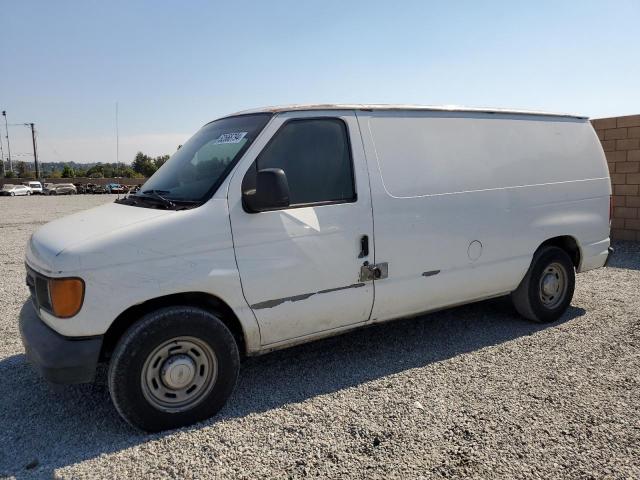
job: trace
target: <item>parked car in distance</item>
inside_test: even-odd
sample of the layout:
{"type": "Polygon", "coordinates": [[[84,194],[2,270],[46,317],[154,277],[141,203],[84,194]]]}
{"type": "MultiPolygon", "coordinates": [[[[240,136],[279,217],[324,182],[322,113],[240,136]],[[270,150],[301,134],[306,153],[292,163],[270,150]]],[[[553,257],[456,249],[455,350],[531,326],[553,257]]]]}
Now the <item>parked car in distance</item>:
{"type": "Polygon", "coordinates": [[[4,184],[1,191],[0,190],[0,195],[7,196],[18,196],[31,195],[32,193],[29,187],[24,185],[4,184]]]}
{"type": "Polygon", "coordinates": [[[125,188],[120,184],[111,183],[106,186],[106,189],[108,193],[115,194],[119,193],[120,194],[125,193],[125,188]]]}
{"type": "Polygon", "coordinates": [[[128,194],[131,195],[133,195],[140,191],[141,185],[136,185],[134,186],[133,186],[128,190],[128,194]]]}
{"type": "Polygon", "coordinates": [[[97,184],[90,183],[86,185],[86,193],[95,194],[103,194],[107,193],[107,191],[104,186],[97,184]]]}
{"type": "Polygon", "coordinates": [[[87,190],[86,185],[81,183],[75,183],[73,184],[76,188],[76,192],[79,194],[83,194],[88,193],[87,190]]]}
{"type": "Polygon", "coordinates": [[[59,184],[54,184],[50,187],[48,191],[48,195],[72,195],[77,193],[76,187],[70,183],[61,183],[59,184]]]}
{"type": "Polygon", "coordinates": [[[55,186],[55,184],[53,183],[44,183],[43,186],[43,195],[48,195],[50,192],[51,188],[55,186]]]}
{"type": "Polygon", "coordinates": [[[611,252],[609,240],[611,185],[605,156],[596,132],[586,117],[520,111],[376,105],[311,105],[260,109],[225,117],[206,124],[143,185],[143,192],[45,224],[28,241],[25,260],[33,301],[25,303],[20,316],[20,330],[27,357],[47,379],[60,383],[93,382],[99,362],[109,363],[107,383],[117,412],[132,425],[149,431],[180,427],[213,416],[228,400],[238,377],[241,357],[261,354],[368,325],[500,296],[509,297],[520,316],[541,323],[557,321],[568,309],[574,292],[576,274],[605,266],[611,252]]]}
{"type": "Polygon", "coordinates": [[[37,181],[30,181],[28,182],[23,182],[23,185],[27,186],[30,190],[31,190],[32,194],[43,194],[43,187],[41,183],[37,181]]]}

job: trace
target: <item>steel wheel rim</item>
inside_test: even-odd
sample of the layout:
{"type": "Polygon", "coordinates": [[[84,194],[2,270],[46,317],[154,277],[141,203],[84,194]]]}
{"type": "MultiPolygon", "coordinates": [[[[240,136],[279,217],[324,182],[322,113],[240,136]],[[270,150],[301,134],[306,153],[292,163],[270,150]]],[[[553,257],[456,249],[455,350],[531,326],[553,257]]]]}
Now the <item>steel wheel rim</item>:
{"type": "Polygon", "coordinates": [[[173,413],[188,410],[192,408],[203,400],[211,391],[216,382],[218,370],[216,355],[211,347],[205,342],[195,337],[181,336],[164,342],[153,350],[147,357],[143,366],[141,377],[142,392],[149,403],[157,409],[173,413]]]}
{"type": "Polygon", "coordinates": [[[559,263],[553,262],[545,268],[541,276],[539,284],[539,293],[542,304],[547,308],[555,308],[564,300],[568,286],[568,276],[565,267],[559,263]]]}

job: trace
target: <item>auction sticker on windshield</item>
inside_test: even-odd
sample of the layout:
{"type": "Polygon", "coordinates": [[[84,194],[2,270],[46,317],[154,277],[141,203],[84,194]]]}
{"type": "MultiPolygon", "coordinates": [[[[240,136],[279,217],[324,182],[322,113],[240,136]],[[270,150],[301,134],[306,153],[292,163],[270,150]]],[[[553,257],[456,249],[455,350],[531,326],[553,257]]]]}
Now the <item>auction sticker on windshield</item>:
{"type": "Polygon", "coordinates": [[[219,136],[213,144],[235,144],[240,142],[245,136],[248,132],[235,132],[233,133],[225,133],[219,136]]]}

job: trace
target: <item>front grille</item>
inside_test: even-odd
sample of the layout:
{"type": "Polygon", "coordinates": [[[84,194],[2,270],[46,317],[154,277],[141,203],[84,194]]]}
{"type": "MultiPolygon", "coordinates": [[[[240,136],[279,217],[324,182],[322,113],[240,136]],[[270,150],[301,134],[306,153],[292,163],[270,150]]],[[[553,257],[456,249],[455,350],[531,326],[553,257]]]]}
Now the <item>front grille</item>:
{"type": "Polygon", "coordinates": [[[41,308],[50,311],[51,307],[47,278],[46,278],[35,271],[28,266],[26,266],[26,283],[30,291],[32,301],[37,312],[41,308]]]}

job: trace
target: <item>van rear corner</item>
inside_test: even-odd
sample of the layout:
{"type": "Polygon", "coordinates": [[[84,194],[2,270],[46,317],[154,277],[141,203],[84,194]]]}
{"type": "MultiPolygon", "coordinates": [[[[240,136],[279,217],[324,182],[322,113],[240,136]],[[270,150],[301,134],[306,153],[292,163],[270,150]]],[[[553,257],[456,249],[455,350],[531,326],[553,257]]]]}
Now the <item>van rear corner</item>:
{"type": "Polygon", "coordinates": [[[578,273],[586,272],[595,269],[607,266],[608,263],[615,250],[610,246],[610,239],[608,236],[606,239],[593,243],[582,245],[582,258],[578,269],[578,273]]]}

